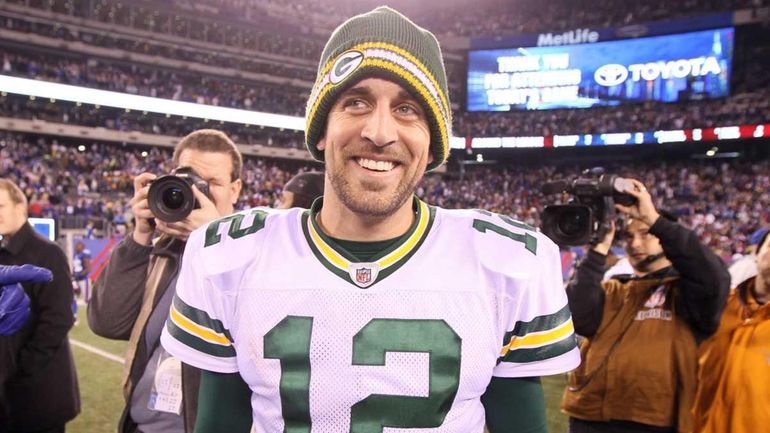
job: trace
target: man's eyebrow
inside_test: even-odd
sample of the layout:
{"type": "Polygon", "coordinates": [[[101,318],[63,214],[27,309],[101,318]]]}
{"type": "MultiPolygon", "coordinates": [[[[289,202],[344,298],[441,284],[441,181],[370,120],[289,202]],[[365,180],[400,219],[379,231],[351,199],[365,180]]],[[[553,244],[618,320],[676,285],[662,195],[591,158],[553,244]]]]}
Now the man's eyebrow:
{"type": "Polygon", "coordinates": [[[398,98],[401,99],[407,99],[416,101],[417,100],[412,94],[405,90],[401,89],[398,94],[398,98]]]}
{"type": "Polygon", "coordinates": [[[372,91],[368,86],[355,86],[344,91],[339,97],[360,96],[366,96],[371,95],[372,91]]]}

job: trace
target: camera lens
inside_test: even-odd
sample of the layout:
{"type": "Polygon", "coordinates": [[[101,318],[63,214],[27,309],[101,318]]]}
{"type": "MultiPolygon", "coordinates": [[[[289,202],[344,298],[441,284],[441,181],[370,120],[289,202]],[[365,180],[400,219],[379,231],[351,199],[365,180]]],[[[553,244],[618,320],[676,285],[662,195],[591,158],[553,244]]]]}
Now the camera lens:
{"type": "Polygon", "coordinates": [[[562,234],[569,236],[575,236],[581,234],[585,229],[588,222],[586,219],[587,215],[584,212],[575,210],[563,212],[558,221],[558,227],[562,234]]]}
{"type": "Polygon", "coordinates": [[[175,210],[180,208],[184,205],[185,201],[184,193],[180,188],[176,187],[170,187],[162,192],[162,199],[163,203],[167,208],[175,210]]]}

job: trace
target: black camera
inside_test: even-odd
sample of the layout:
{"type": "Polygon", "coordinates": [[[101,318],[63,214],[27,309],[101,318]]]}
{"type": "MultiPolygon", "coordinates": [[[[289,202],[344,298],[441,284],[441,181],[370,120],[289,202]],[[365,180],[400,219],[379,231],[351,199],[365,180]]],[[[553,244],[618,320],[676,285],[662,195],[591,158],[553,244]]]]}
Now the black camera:
{"type": "Polygon", "coordinates": [[[592,244],[600,242],[610,228],[608,222],[615,218],[615,211],[614,204],[618,203],[625,206],[631,206],[637,202],[636,198],[624,192],[633,185],[630,180],[615,175],[599,174],[595,171],[587,173],[571,182],[562,180],[550,182],[543,185],[542,192],[546,194],[569,193],[572,197],[570,203],[565,205],[554,205],[546,206],[541,215],[541,231],[560,246],[572,246],[592,244]]]}
{"type": "Polygon", "coordinates": [[[185,219],[194,209],[201,208],[193,193],[192,185],[194,185],[209,198],[211,198],[208,183],[203,179],[190,167],[179,167],[170,174],[161,176],[151,182],[148,194],[148,205],[156,219],[166,222],[175,222],[185,219]]]}

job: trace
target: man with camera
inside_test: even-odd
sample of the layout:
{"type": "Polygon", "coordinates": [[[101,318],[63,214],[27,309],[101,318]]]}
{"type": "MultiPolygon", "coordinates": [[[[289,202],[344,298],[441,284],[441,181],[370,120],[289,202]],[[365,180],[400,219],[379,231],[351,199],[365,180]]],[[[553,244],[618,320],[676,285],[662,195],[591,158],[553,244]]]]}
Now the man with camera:
{"type": "Polygon", "coordinates": [[[175,147],[173,161],[176,168],[172,176],[157,177],[151,173],[142,173],[134,179],[134,194],[131,204],[135,220],[134,230],[113,250],[109,263],[96,282],[88,310],[89,325],[96,334],[110,339],[129,340],[124,371],[124,393],[126,404],[119,426],[119,432],[192,432],[196,413],[197,392],[200,374],[198,370],[183,364],[163,350],[159,343],[159,337],[167,316],[174,293],[182,254],[188,235],[197,228],[234,211],[242,186],[241,175],[242,157],[234,143],[222,132],[214,130],[198,130],[184,137],[175,147]]]}
{"type": "Polygon", "coordinates": [[[696,234],[659,213],[654,206],[650,195],[641,182],[632,179],[624,192],[636,199],[630,206],[615,205],[616,209],[627,216],[625,228],[621,233],[634,274],[616,277],[602,283],[605,261],[615,235],[615,227],[612,223],[605,237],[590,249],[586,257],[577,267],[567,291],[576,331],[585,338],[581,345],[582,365],[570,373],[561,408],[570,415],[570,433],[619,432],[689,432],[692,428],[691,410],[695,392],[698,344],[716,331],[729,288],[729,275],[720,259],[697,239],[696,234]]]}

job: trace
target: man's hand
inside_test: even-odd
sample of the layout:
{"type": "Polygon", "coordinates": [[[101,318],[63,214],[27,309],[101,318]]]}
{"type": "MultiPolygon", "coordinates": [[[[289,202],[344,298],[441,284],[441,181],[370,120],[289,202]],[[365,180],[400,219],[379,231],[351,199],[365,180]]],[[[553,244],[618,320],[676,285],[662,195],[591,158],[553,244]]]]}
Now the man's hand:
{"type": "Polygon", "coordinates": [[[30,315],[30,300],[20,283],[39,283],[51,281],[53,277],[50,270],[30,265],[14,266],[0,266],[0,335],[5,336],[13,334],[23,327],[30,315]]]}
{"type": "Polygon", "coordinates": [[[165,234],[172,236],[181,240],[186,241],[192,231],[221,217],[221,215],[213,202],[194,185],[192,185],[192,191],[200,206],[200,208],[194,210],[183,220],[177,222],[169,223],[158,220],[157,225],[158,230],[165,234]]]}
{"type": "Polygon", "coordinates": [[[614,206],[619,211],[650,226],[654,224],[660,216],[653,203],[651,196],[643,184],[637,180],[633,179],[629,179],[632,185],[623,192],[637,198],[637,203],[631,206],[625,206],[618,204],[614,206]]]}
{"type": "Polygon", "coordinates": [[[609,251],[612,246],[616,229],[614,221],[609,221],[609,228],[603,239],[592,248],[594,251],[603,255],[607,255],[609,251]]]}
{"type": "Polygon", "coordinates": [[[135,227],[132,236],[134,241],[141,245],[151,246],[154,229],[150,222],[154,216],[149,208],[147,197],[148,195],[150,181],[154,180],[157,176],[151,173],[144,172],[134,178],[134,195],[130,201],[131,208],[135,219],[135,227]]]}

